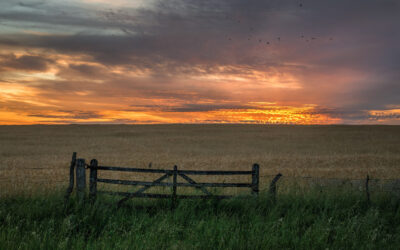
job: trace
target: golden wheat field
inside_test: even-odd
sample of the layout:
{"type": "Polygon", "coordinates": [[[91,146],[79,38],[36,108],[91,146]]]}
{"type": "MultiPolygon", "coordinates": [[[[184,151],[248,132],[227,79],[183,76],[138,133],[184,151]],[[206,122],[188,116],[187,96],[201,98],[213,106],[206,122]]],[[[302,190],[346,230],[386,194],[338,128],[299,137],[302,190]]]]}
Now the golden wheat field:
{"type": "MultiPolygon", "coordinates": [[[[288,177],[308,176],[326,178],[363,178],[368,174],[373,178],[400,178],[400,126],[297,126],[275,125],[224,125],[68,125],[0,126],[0,195],[28,194],[38,190],[51,190],[67,187],[68,175],[72,152],[76,151],[79,158],[85,158],[88,163],[93,157],[98,160],[100,165],[172,169],[175,164],[181,169],[250,170],[254,162],[260,164],[260,188],[268,185],[269,176],[279,172],[288,177]]],[[[112,172],[99,175],[124,179],[154,179],[158,176],[128,175],[123,172],[112,172]]],[[[229,177],[226,182],[240,177],[229,177]]],[[[215,179],[224,177],[211,177],[215,179]]]]}

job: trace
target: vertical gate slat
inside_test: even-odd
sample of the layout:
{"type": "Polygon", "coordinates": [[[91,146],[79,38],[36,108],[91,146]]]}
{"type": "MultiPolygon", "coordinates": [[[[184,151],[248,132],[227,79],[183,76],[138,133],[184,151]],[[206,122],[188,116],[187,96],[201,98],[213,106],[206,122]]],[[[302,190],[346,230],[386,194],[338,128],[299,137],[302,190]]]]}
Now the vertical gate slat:
{"type": "Polygon", "coordinates": [[[176,165],[175,164],[173,171],[173,203],[175,207],[176,202],[177,192],[177,179],[178,169],[176,165]]]}
{"type": "Polygon", "coordinates": [[[367,176],[365,186],[367,199],[367,203],[370,204],[370,200],[369,185],[369,181],[370,179],[368,174],[367,176]]]}
{"type": "Polygon", "coordinates": [[[94,201],[96,197],[97,189],[97,170],[98,162],[96,159],[92,159],[90,163],[90,193],[89,195],[91,200],[94,201]]]}
{"type": "Polygon", "coordinates": [[[253,163],[252,174],[252,194],[258,195],[259,191],[259,166],[256,162],[254,165],[253,163]]]}
{"type": "Polygon", "coordinates": [[[83,201],[85,197],[86,189],[86,178],[85,163],[85,159],[79,159],[77,160],[76,173],[76,180],[77,196],[80,201],[83,201]]]}

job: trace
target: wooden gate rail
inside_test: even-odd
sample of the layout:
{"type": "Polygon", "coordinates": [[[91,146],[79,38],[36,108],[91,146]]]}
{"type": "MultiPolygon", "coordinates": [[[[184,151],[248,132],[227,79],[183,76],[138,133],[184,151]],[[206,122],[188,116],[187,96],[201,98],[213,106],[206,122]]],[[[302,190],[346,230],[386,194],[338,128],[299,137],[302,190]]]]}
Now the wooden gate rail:
{"type": "MultiPolygon", "coordinates": [[[[178,174],[182,174],[201,175],[249,175],[253,173],[253,171],[212,171],[192,170],[178,170],[178,174]]],[[[133,172],[155,173],[164,173],[173,174],[174,170],[154,169],[137,168],[121,167],[99,166],[97,166],[97,169],[100,170],[120,171],[133,172]]],[[[259,164],[254,164],[257,165],[259,164]]]]}
{"type": "Polygon", "coordinates": [[[148,186],[172,186],[193,187],[248,187],[248,188],[252,187],[252,184],[248,183],[175,183],[177,184],[171,183],[158,183],[139,181],[120,180],[110,179],[97,179],[97,182],[99,182],[111,184],[132,185],[133,186],[139,185],[148,186]]]}
{"type": "MultiPolygon", "coordinates": [[[[154,173],[163,173],[172,174],[173,172],[173,170],[155,169],[134,168],[126,167],[119,167],[101,166],[97,166],[97,170],[104,170],[115,171],[134,172],[154,173]]],[[[90,168],[90,165],[87,167],[90,168]]]]}
{"type": "MultiPolygon", "coordinates": [[[[164,194],[144,193],[139,193],[139,194],[127,192],[123,192],[103,191],[98,191],[98,193],[103,194],[125,196],[129,198],[135,198],[133,197],[144,198],[174,198],[174,194],[164,194]]],[[[194,199],[198,198],[199,199],[215,198],[219,199],[230,198],[234,197],[231,195],[213,195],[209,196],[203,195],[178,195],[177,198],[187,198],[194,199]]]]}

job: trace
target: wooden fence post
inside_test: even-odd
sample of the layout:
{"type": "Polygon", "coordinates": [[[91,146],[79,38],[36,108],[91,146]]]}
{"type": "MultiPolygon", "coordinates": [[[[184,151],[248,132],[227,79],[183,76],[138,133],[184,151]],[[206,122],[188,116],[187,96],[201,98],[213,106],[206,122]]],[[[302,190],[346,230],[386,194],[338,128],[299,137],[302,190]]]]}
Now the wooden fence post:
{"type": "Polygon", "coordinates": [[[92,159],[90,163],[90,193],[89,195],[92,202],[95,200],[97,191],[97,170],[98,162],[96,159],[92,159]]]}
{"type": "Polygon", "coordinates": [[[276,183],[280,178],[283,175],[280,173],[278,173],[271,182],[270,185],[269,192],[272,197],[273,201],[276,201],[276,183]]]}
{"type": "Polygon", "coordinates": [[[80,201],[83,201],[85,197],[86,189],[86,178],[85,163],[85,159],[77,159],[76,174],[76,180],[77,196],[80,201]]]}
{"type": "Polygon", "coordinates": [[[253,163],[252,174],[252,194],[258,195],[259,191],[259,166],[256,162],[254,165],[253,163]]]}
{"type": "Polygon", "coordinates": [[[178,169],[176,165],[175,164],[173,171],[173,206],[174,208],[176,204],[177,194],[177,179],[178,169]]]}
{"type": "Polygon", "coordinates": [[[365,186],[366,184],[366,191],[367,201],[368,205],[370,203],[370,199],[369,186],[369,181],[370,179],[368,174],[366,180],[365,186]]]}
{"type": "Polygon", "coordinates": [[[75,152],[73,152],[72,159],[70,165],[70,174],[69,185],[66,192],[65,199],[65,203],[69,198],[71,193],[72,193],[74,185],[74,170],[76,163],[76,159],[77,153],[75,152]]]}

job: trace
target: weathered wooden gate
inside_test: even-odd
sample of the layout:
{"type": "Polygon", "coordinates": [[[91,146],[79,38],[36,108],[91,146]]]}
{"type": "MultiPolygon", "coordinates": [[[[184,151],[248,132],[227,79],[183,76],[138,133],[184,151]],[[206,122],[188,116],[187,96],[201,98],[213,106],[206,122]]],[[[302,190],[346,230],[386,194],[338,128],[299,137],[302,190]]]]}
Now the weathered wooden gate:
{"type": "MultiPolygon", "coordinates": [[[[119,203],[120,204],[130,198],[136,197],[157,198],[170,198],[174,200],[181,198],[212,198],[221,199],[234,197],[230,195],[214,195],[206,188],[213,187],[219,187],[224,188],[228,187],[251,188],[251,194],[257,195],[259,191],[259,165],[253,163],[252,170],[246,171],[225,171],[191,170],[178,170],[176,164],[171,170],[165,169],[152,169],[110,166],[101,166],[96,159],[91,160],[89,165],[85,164],[85,159],[76,159],[76,172],[77,182],[76,184],[78,195],[84,197],[86,184],[85,168],[90,169],[90,173],[89,198],[94,199],[98,193],[112,195],[125,196],[119,203]],[[163,174],[162,176],[151,182],[147,181],[138,181],[98,178],[98,171],[111,171],[134,172],[138,173],[163,174]],[[197,182],[188,175],[251,175],[252,179],[251,183],[212,183],[208,182],[204,183],[197,182]],[[102,183],[126,185],[137,186],[144,186],[135,192],[97,191],[97,183],[102,183]],[[177,195],[177,187],[193,187],[202,191],[203,195],[177,195]],[[149,193],[145,193],[149,188],[157,186],[172,187],[172,194],[149,193]],[[173,182],[164,182],[172,175],[173,182]],[[187,182],[178,182],[178,175],[187,182]]],[[[75,161],[75,159],[71,164],[71,170],[75,161]]],[[[70,193],[70,187],[66,194],[70,193]]],[[[73,169],[70,171],[73,176],[73,169]]]]}

